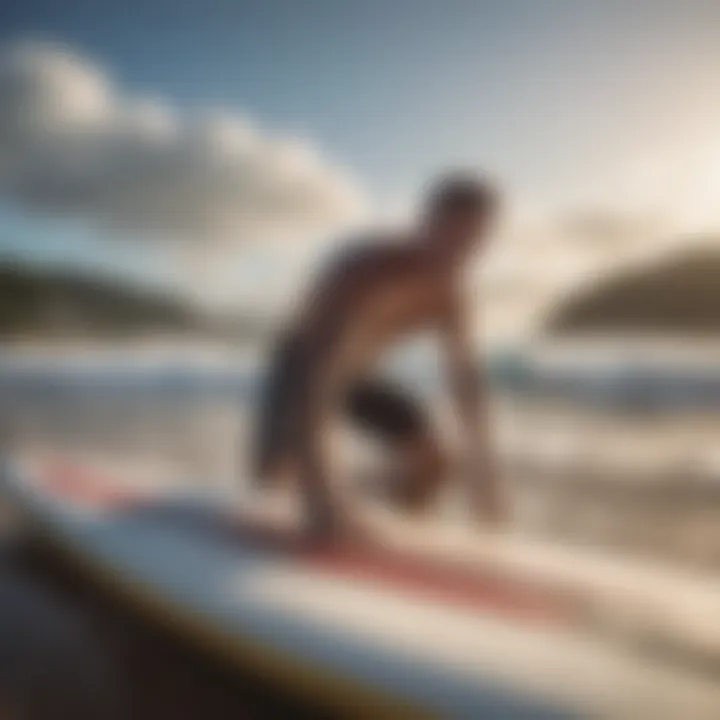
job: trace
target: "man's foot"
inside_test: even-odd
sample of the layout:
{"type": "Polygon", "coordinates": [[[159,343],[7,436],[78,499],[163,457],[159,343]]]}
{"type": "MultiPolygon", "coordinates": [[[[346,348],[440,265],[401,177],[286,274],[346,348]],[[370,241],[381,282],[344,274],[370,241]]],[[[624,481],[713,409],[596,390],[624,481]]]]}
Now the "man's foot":
{"type": "Polygon", "coordinates": [[[508,515],[505,511],[503,506],[498,502],[490,502],[486,498],[476,500],[473,505],[472,514],[473,521],[481,528],[493,531],[500,531],[505,529],[508,525],[508,515]]]}
{"type": "Polygon", "coordinates": [[[254,489],[258,491],[270,491],[288,486],[293,475],[294,468],[289,459],[281,458],[271,464],[269,463],[265,466],[253,476],[252,484],[254,489]]]}
{"type": "Polygon", "coordinates": [[[305,536],[313,546],[350,546],[354,547],[368,545],[371,541],[367,528],[356,518],[341,510],[335,509],[309,513],[306,523],[305,536]]]}

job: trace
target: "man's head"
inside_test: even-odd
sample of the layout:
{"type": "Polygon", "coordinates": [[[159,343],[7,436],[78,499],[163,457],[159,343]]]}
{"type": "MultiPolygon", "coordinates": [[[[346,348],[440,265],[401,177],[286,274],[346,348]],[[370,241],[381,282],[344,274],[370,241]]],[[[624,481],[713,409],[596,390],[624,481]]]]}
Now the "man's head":
{"type": "Polygon", "coordinates": [[[462,258],[482,243],[497,216],[499,201],[498,193],[493,184],[472,174],[466,173],[453,173],[443,177],[433,183],[426,197],[423,218],[427,241],[446,257],[462,258]]]}

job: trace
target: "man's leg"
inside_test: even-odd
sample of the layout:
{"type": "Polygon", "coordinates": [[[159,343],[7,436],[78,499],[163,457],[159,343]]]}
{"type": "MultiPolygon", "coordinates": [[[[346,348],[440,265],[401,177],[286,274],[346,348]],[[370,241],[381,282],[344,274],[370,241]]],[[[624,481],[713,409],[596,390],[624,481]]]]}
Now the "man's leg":
{"type": "Polygon", "coordinates": [[[308,533],[313,540],[321,541],[336,540],[350,531],[349,521],[339,505],[338,500],[332,491],[329,463],[327,452],[328,438],[324,435],[327,431],[327,424],[324,417],[324,410],[307,388],[300,402],[296,440],[294,446],[296,453],[299,482],[305,508],[305,517],[308,533]]]}
{"type": "Polygon", "coordinates": [[[256,422],[251,465],[252,479],[257,487],[264,488],[276,486],[284,481],[293,470],[292,442],[293,422],[297,409],[296,386],[295,378],[298,373],[298,361],[292,342],[283,339],[277,346],[270,361],[268,371],[261,391],[256,414],[256,422]]]}
{"type": "Polygon", "coordinates": [[[363,381],[351,389],[346,400],[346,412],[351,419],[364,429],[377,436],[396,454],[402,469],[395,495],[396,500],[405,511],[422,512],[429,508],[447,477],[447,464],[428,417],[420,406],[410,395],[391,383],[374,379],[363,381]]]}
{"type": "Polygon", "coordinates": [[[313,370],[313,359],[304,344],[291,338],[283,340],[278,346],[271,361],[258,408],[252,468],[254,482],[262,489],[274,486],[290,478],[297,481],[304,505],[308,534],[318,541],[330,540],[341,534],[355,533],[349,518],[342,511],[331,489],[326,453],[327,437],[326,409],[313,370]]]}

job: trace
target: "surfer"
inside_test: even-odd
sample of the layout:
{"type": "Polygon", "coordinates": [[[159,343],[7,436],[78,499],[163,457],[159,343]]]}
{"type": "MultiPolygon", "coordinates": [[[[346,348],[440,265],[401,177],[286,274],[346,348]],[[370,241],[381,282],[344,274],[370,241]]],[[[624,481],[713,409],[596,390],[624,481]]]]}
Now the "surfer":
{"type": "Polygon", "coordinates": [[[393,452],[401,467],[394,497],[407,512],[428,509],[449,474],[449,467],[423,407],[401,387],[372,375],[373,367],[384,352],[415,333],[437,330],[445,351],[451,392],[462,428],[463,455],[469,479],[471,504],[475,515],[491,523],[500,522],[503,516],[497,479],[491,468],[483,377],[472,343],[474,301],[467,295],[467,275],[473,252],[484,245],[497,217],[498,197],[492,184],[471,174],[457,173],[442,178],[430,188],[418,223],[409,232],[374,235],[344,250],[319,277],[275,346],[258,418],[254,474],[262,487],[289,475],[297,478],[304,501],[309,532],[315,537],[326,540],[352,531],[356,524],[331,487],[328,448],[329,421],[340,413],[377,437],[393,452]]]}

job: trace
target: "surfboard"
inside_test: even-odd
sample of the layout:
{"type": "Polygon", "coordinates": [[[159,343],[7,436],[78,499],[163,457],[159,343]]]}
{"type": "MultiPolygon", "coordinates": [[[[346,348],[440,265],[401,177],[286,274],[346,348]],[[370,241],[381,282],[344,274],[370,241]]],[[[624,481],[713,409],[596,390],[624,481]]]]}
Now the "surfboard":
{"type": "MultiPolygon", "coordinates": [[[[599,566],[597,559],[581,562],[571,553],[531,550],[535,545],[478,535],[472,538],[455,533],[376,525],[382,541],[372,547],[314,547],[303,543],[294,525],[275,514],[252,508],[229,493],[186,494],[144,487],[83,458],[31,455],[5,462],[1,494],[27,520],[30,531],[132,610],[148,616],[203,652],[213,655],[238,672],[256,676],[306,704],[335,711],[342,717],[543,718],[589,717],[720,718],[720,689],[711,677],[646,656],[593,630],[593,623],[608,623],[597,608],[612,609],[624,623],[650,617],[667,625],[668,616],[654,615],[628,590],[632,570],[599,566]]],[[[648,587],[648,574],[639,584],[648,587]]]]}

